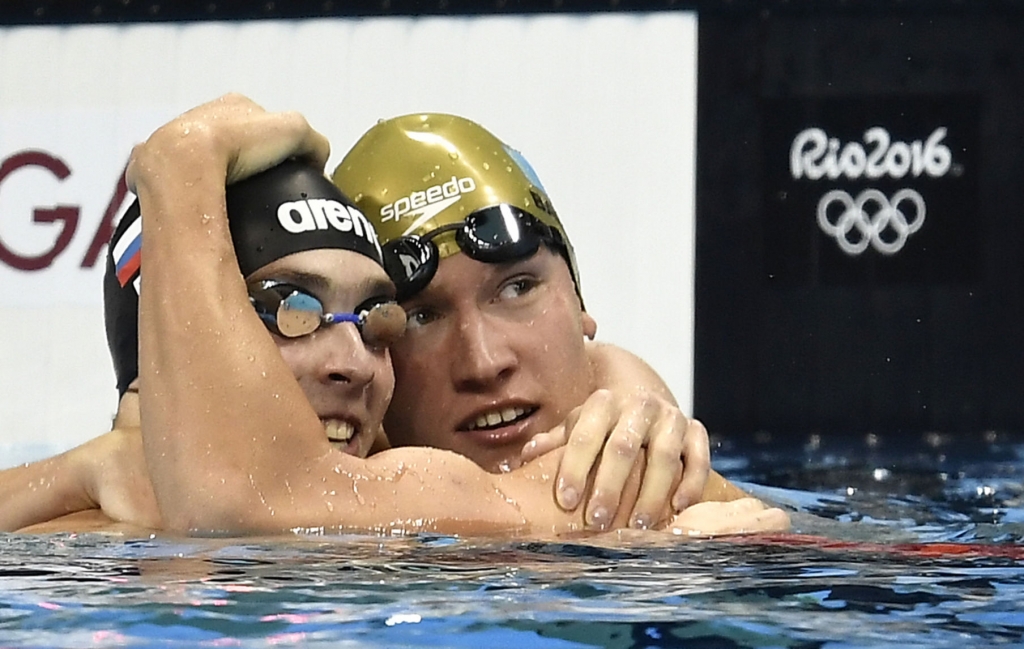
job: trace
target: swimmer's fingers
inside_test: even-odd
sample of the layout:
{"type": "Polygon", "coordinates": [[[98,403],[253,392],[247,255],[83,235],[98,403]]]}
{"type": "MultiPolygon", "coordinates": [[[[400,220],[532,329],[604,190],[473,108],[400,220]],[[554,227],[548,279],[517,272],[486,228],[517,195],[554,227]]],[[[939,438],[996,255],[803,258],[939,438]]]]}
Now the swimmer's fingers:
{"type": "Polygon", "coordinates": [[[683,475],[672,499],[672,507],[675,512],[680,512],[691,504],[699,502],[710,473],[710,446],[707,430],[700,421],[683,417],[685,424],[684,431],[681,443],[681,455],[683,459],[683,475]]]}
{"type": "MultiPolygon", "coordinates": [[[[617,512],[629,478],[656,428],[659,414],[656,402],[643,395],[620,398],[612,412],[617,414],[605,444],[595,478],[591,497],[588,502],[585,517],[586,524],[593,529],[606,529],[611,523],[617,512]]],[[[646,508],[659,510],[668,500],[670,490],[680,470],[666,470],[664,463],[646,468],[642,481],[645,485],[651,476],[651,485],[648,491],[646,508]],[[650,503],[657,497],[662,501],[656,506],[650,503]]],[[[677,446],[674,455],[675,466],[680,465],[677,446]]],[[[646,521],[646,509],[641,511],[642,521],[646,521]]],[[[651,523],[661,517],[651,513],[651,523]]]]}
{"type": "Polygon", "coordinates": [[[588,397],[584,403],[572,411],[566,420],[563,436],[566,449],[559,465],[555,496],[558,503],[562,508],[568,511],[574,510],[581,503],[587,487],[588,477],[599,458],[607,436],[617,418],[617,412],[611,393],[605,390],[598,390],[588,397]]]}
{"type": "Polygon", "coordinates": [[[692,506],[676,515],[666,530],[676,535],[692,537],[706,537],[788,531],[790,527],[790,520],[788,514],[780,509],[769,507],[759,500],[749,497],[727,502],[703,502],[692,506]]]}
{"type": "MultiPolygon", "coordinates": [[[[643,475],[642,486],[630,519],[630,526],[634,528],[646,529],[663,520],[673,489],[680,481],[683,465],[680,459],[683,446],[684,437],[689,421],[677,408],[659,411],[648,432],[646,467],[643,475]]],[[[704,487],[701,481],[700,488],[704,487]]]]}
{"type": "Polygon", "coordinates": [[[223,173],[223,183],[229,184],[269,168],[290,157],[306,159],[322,170],[329,154],[329,145],[325,137],[313,129],[300,114],[293,112],[270,113],[248,98],[238,94],[229,94],[190,110],[158,129],[146,142],[135,147],[126,173],[126,180],[130,189],[137,194],[146,183],[170,176],[177,180],[218,178],[223,173]]]}
{"type": "Polygon", "coordinates": [[[226,183],[230,184],[270,168],[289,158],[299,158],[307,160],[319,170],[323,170],[330,152],[330,147],[326,137],[316,131],[299,112],[289,111],[277,113],[264,113],[246,125],[245,138],[237,142],[236,156],[231,160],[227,170],[226,183]]]}
{"type": "Polygon", "coordinates": [[[537,434],[523,447],[520,457],[520,465],[531,461],[551,451],[566,445],[568,440],[566,431],[567,425],[564,423],[559,425],[547,432],[537,434]]]}

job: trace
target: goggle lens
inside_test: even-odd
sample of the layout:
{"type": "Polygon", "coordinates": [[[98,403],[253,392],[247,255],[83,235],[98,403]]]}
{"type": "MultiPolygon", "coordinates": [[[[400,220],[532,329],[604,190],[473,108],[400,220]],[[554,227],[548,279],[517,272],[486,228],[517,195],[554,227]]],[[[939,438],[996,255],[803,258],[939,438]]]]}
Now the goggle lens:
{"type": "Polygon", "coordinates": [[[294,291],[281,300],[275,315],[277,328],[282,336],[293,338],[304,336],[316,331],[324,322],[324,309],[319,300],[308,294],[298,291],[294,291]]]}
{"type": "Polygon", "coordinates": [[[433,241],[414,236],[405,236],[391,242],[382,247],[385,270],[397,287],[399,301],[419,292],[428,285],[436,273],[439,260],[439,253],[433,241]]]}

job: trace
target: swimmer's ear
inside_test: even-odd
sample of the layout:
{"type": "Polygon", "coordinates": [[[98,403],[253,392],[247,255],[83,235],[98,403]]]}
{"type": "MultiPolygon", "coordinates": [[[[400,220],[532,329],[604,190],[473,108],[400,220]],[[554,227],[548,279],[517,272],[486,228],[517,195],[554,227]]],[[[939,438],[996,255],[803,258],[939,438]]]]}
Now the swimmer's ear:
{"type": "Polygon", "coordinates": [[[593,341],[596,335],[597,324],[595,319],[586,312],[582,312],[582,320],[583,332],[586,338],[593,341]]]}

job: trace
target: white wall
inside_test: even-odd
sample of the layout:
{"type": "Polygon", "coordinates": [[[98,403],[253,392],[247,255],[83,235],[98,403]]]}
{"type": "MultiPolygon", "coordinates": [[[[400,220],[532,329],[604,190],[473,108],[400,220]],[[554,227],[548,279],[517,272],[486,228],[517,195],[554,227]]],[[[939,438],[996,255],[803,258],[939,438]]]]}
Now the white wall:
{"type": "Polygon", "coordinates": [[[82,260],[109,202],[132,144],[178,113],[228,91],[242,91],[270,109],[297,109],[330,138],[335,150],[328,168],[378,119],[418,111],[452,112],[472,118],[524,153],[544,181],[577,248],[587,306],[599,321],[599,339],[615,342],[642,355],[665,377],[687,411],[692,403],[693,208],[696,47],[696,17],[692,13],[478,18],[386,19],[0,29],[0,164],[25,149],[43,150],[64,161],[72,172],[63,182],[44,169],[24,167],[0,180],[0,242],[21,256],[40,255],[51,248],[61,225],[32,223],[33,208],[78,205],[81,215],[71,243],[49,268],[28,273],[0,263],[0,467],[68,448],[108,428],[116,398],[102,327],[101,291],[102,263],[81,269],[82,260]]]}

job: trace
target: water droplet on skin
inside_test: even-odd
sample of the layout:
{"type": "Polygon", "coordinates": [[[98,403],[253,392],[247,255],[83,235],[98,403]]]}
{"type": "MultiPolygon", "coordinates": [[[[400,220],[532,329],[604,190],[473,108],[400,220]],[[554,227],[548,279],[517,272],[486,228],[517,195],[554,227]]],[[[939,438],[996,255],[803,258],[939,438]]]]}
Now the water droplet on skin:
{"type": "Polygon", "coordinates": [[[459,158],[459,154],[456,152],[450,152],[448,157],[452,160],[456,160],[459,158]]]}
{"type": "Polygon", "coordinates": [[[353,201],[357,202],[361,201],[363,199],[364,195],[363,193],[359,193],[354,197],[353,201]]]}
{"type": "Polygon", "coordinates": [[[204,225],[209,223],[212,218],[211,216],[205,213],[201,216],[201,221],[204,225]]]}
{"type": "Polygon", "coordinates": [[[489,163],[485,162],[482,164],[484,170],[489,170],[490,166],[489,163]]]}

